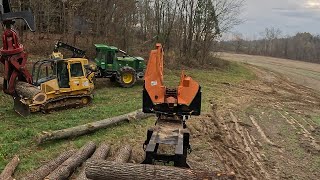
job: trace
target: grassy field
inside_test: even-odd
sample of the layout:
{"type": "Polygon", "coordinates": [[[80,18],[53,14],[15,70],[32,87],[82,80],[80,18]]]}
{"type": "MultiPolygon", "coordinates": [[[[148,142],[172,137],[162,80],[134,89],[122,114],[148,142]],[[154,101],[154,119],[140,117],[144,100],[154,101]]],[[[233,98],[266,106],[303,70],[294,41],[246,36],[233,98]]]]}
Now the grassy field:
{"type": "MultiPolygon", "coordinates": [[[[128,89],[120,88],[106,80],[99,80],[96,89],[93,103],[88,107],[77,109],[70,109],[48,114],[37,113],[25,118],[19,116],[12,110],[13,104],[11,97],[0,93],[0,172],[9,160],[16,154],[20,155],[21,163],[18,168],[18,174],[22,174],[35,168],[42,164],[49,159],[51,159],[67,149],[78,148],[90,140],[97,142],[105,141],[113,145],[120,145],[124,143],[138,143],[142,145],[145,139],[145,134],[148,127],[154,124],[154,119],[149,119],[132,123],[125,123],[84,136],[68,140],[61,140],[47,143],[38,147],[34,141],[35,136],[42,131],[56,130],[75,126],[123,114],[141,108],[142,104],[141,100],[142,92],[142,82],[138,83],[135,87],[128,89]]],[[[255,76],[246,68],[233,62],[228,69],[224,71],[210,70],[189,70],[185,72],[191,76],[201,84],[203,92],[203,104],[202,112],[209,111],[209,101],[221,97],[223,93],[219,88],[219,84],[224,83],[236,83],[241,81],[253,79],[255,76]]],[[[180,71],[172,70],[166,70],[165,75],[166,84],[172,86],[177,85],[180,77],[180,71]]]]}

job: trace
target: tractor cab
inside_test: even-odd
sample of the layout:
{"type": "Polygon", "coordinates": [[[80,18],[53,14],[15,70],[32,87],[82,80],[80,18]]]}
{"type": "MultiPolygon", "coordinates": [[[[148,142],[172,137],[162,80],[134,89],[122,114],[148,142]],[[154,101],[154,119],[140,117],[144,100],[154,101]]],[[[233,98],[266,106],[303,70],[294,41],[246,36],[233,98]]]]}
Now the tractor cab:
{"type": "Polygon", "coordinates": [[[95,60],[97,64],[100,68],[104,70],[108,70],[112,71],[114,68],[114,63],[117,59],[117,56],[118,48],[112,46],[100,45],[95,45],[96,47],[96,56],[95,60]]]}

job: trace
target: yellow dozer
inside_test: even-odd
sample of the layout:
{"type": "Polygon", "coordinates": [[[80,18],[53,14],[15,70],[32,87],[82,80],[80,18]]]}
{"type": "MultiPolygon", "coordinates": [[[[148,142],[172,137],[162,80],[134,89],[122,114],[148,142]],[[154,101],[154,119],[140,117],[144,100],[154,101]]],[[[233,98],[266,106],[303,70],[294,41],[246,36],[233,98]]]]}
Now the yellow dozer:
{"type": "Polygon", "coordinates": [[[42,60],[35,63],[32,70],[33,84],[31,85],[27,83],[21,82],[16,83],[16,88],[17,97],[14,98],[14,107],[16,112],[23,116],[26,116],[33,112],[48,112],[52,110],[63,108],[78,107],[84,106],[88,104],[92,101],[92,92],[94,88],[93,80],[94,74],[86,69],[88,65],[88,60],[83,58],[70,58],[68,59],[56,59],[42,60]]]}

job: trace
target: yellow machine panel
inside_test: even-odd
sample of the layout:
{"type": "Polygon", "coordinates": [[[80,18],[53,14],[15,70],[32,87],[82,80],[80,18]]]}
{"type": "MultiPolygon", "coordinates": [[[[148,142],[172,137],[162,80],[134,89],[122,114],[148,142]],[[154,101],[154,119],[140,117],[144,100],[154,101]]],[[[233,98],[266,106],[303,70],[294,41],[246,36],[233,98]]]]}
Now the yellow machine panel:
{"type": "Polygon", "coordinates": [[[59,89],[58,81],[57,79],[53,79],[53,80],[48,81],[44,83],[42,83],[40,89],[47,94],[58,93],[59,93],[60,87],[59,89]]]}

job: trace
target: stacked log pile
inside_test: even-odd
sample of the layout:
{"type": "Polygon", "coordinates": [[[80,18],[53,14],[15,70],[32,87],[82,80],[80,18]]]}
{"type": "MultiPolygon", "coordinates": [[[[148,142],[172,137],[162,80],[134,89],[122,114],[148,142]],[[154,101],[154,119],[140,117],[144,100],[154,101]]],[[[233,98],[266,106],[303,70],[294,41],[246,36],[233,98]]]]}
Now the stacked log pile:
{"type": "MultiPolygon", "coordinates": [[[[108,144],[102,143],[97,149],[90,159],[86,160],[88,161],[95,160],[102,160],[106,159],[108,155],[110,150],[110,146],[108,144]]],[[[77,180],[88,180],[88,179],[85,174],[85,168],[87,167],[87,163],[84,163],[84,164],[81,169],[79,174],[76,179],[77,180]]]]}
{"type": "MultiPolygon", "coordinates": [[[[36,170],[28,174],[21,179],[26,180],[52,180],[50,179],[59,180],[72,179],[83,180],[96,179],[94,180],[105,179],[115,180],[138,179],[154,180],[171,179],[184,179],[199,180],[206,179],[210,180],[219,179],[235,179],[235,174],[224,174],[215,172],[211,172],[193,169],[186,169],[169,166],[164,166],[128,163],[132,154],[132,146],[126,145],[119,149],[115,156],[114,161],[107,161],[106,159],[110,150],[110,146],[104,143],[102,143],[96,150],[96,146],[94,142],[89,142],[77,151],[71,150],[62,153],[57,158],[50,161],[36,170]],[[76,169],[79,169],[77,174],[76,169]]],[[[16,167],[19,162],[19,157],[14,157],[10,163],[6,167],[0,176],[0,180],[14,180],[12,176],[16,167]]]]}
{"type": "Polygon", "coordinates": [[[73,155],[73,154],[77,152],[74,150],[71,150],[64,152],[61,154],[55,159],[42,166],[36,170],[31,172],[24,177],[23,180],[42,180],[53,171],[57,168],[64,162],[73,155]]]}
{"type": "Polygon", "coordinates": [[[73,155],[63,163],[56,169],[52,172],[46,177],[45,176],[45,180],[62,180],[66,179],[71,176],[73,172],[95,152],[96,147],[95,143],[91,142],[88,142],[87,144],[80,149],[77,153],[73,155]]]}

